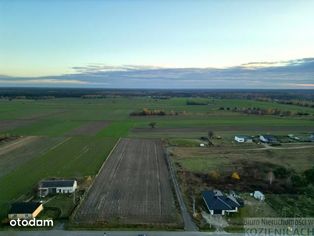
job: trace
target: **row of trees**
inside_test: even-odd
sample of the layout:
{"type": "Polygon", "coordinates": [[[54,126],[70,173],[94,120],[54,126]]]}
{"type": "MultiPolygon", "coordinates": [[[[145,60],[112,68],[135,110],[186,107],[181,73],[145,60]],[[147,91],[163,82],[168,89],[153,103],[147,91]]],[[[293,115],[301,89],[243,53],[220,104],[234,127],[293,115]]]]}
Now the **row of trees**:
{"type": "Polygon", "coordinates": [[[236,112],[240,112],[246,114],[263,115],[267,115],[286,116],[295,116],[293,115],[303,116],[310,115],[310,114],[306,112],[302,112],[284,111],[280,110],[276,108],[271,108],[265,109],[256,107],[250,108],[252,107],[245,108],[247,107],[242,108],[234,107],[235,108],[225,107],[220,107],[219,110],[226,110],[236,112]]]}
{"type": "Polygon", "coordinates": [[[172,116],[179,115],[179,112],[172,111],[168,112],[161,110],[152,110],[145,108],[144,108],[140,111],[135,111],[130,113],[130,116],[161,116],[170,115],[172,116]]]}
{"type": "Polygon", "coordinates": [[[269,171],[267,174],[267,181],[268,179],[270,185],[272,184],[275,179],[280,180],[285,180],[286,183],[293,186],[296,190],[300,191],[305,190],[309,187],[311,187],[314,182],[314,165],[313,167],[304,171],[303,173],[299,174],[295,172],[295,171],[291,169],[287,169],[283,167],[279,167],[277,168],[273,171],[269,171]]]}
{"type": "Polygon", "coordinates": [[[210,103],[207,101],[193,100],[187,100],[186,105],[207,105],[210,103]]]}

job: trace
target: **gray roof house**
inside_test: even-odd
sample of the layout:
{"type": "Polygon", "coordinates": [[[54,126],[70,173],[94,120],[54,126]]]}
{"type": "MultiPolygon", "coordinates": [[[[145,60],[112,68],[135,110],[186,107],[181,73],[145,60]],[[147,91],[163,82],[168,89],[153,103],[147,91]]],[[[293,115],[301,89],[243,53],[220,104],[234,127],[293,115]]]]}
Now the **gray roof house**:
{"type": "Polygon", "coordinates": [[[214,190],[210,191],[206,191],[202,192],[202,194],[203,200],[207,208],[211,215],[217,214],[224,215],[227,213],[233,212],[237,212],[240,207],[243,207],[243,203],[242,199],[237,198],[230,194],[228,195],[224,195],[221,191],[217,190],[214,190]]]}

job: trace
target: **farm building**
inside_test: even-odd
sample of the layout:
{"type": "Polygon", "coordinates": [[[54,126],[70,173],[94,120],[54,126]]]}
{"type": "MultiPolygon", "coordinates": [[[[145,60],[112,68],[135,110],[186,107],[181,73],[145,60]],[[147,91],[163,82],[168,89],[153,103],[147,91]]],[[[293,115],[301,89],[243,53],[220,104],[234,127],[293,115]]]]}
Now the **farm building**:
{"type": "Polygon", "coordinates": [[[314,133],[310,135],[310,140],[313,141],[314,141],[314,133]]]}
{"type": "Polygon", "coordinates": [[[243,207],[243,201],[240,199],[231,194],[229,195],[224,195],[221,191],[217,190],[214,190],[210,191],[206,191],[202,192],[202,196],[207,208],[211,215],[219,214],[221,215],[225,215],[226,213],[237,212],[240,207],[243,207]]]}
{"type": "Polygon", "coordinates": [[[234,138],[234,140],[240,143],[245,143],[245,142],[249,143],[254,141],[253,140],[250,136],[242,135],[236,135],[234,138]]]}
{"type": "Polygon", "coordinates": [[[254,191],[254,193],[252,194],[254,198],[258,200],[263,201],[265,200],[265,196],[262,192],[258,191],[254,191]]]}
{"type": "Polygon", "coordinates": [[[41,181],[38,188],[39,194],[42,197],[44,197],[48,195],[48,194],[67,193],[72,193],[76,190],[77,186],[77,181],[75,180],[44,180],[46,181],[41,181]]]}
{"type": "Polygon", "coordinates": [[[259,140],[265,143],[277,143],[278,141],[274,136],[270,135],[260,135],[259,139],[261,139],[259,140]]]}
{"type": "Polygon", "coordinates": [[[8,214],[8,218],[11,219],[31,219],[36,217],[43,209],[43,205],[39,202],[19,202],[17,203],[13,203],[10,210],[8,214]]]}

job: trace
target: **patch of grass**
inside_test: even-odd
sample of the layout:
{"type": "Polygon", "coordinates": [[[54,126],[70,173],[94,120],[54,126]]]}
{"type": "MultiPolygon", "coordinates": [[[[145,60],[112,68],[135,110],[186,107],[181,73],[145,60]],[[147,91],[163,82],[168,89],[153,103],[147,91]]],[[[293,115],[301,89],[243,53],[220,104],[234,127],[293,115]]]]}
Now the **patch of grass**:
{"type": "Polygon", "coordinates": [[[284,217],[313,217],[314,215],[314,201],[313,196],[305,195],[306,194],[293,195],[279,194],[281,195],[276,194],[272,194],[267,196],[266,200],[272,208],[276,211],[279,216],[284,217]]]}
{"type": "Polygon", "coordinates": [[[45,204],[44,203],[44,208],[58,208],[60,211],[60,215],[57,217],[60,218],[69,218],[75,206],[74,202],[73,201],[73,194],[69,195],[70,194],[59,194],[54,197],[45,204]]]}
{"type": "Polygon", "coordinates": [[[168,144],[172,146],[189,147],[197,147],[202,143],[206,144],[206,142],[203,142],[197,139],[192,139],[176,138],[170,138],[172,139],[168,139],[168,144]]]}

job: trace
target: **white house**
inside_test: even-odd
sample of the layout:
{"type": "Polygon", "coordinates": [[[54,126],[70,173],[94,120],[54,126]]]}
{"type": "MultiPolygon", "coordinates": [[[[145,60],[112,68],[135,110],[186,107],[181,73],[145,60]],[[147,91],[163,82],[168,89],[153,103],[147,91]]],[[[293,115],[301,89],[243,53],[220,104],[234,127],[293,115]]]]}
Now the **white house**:
{"type": "Polygon", "coordinates": [[[55,194],[62,193],[60,194],[69,193],[73,193],[77,188],[77,181],[75,180],[44,180],[39,183],[38,191],[40,196],[43,197],[47,196],[49,194],[55,194]]]}
{"type": "Polygon", "coordinates": [[[253,142],[252,138],[250,136],[242,135],[236,135],[234,138],[234,140],[240,143],[248,142],[247,143],[253,142]]]}
{"type": "Polygon", "coordinates": [[[254,198],[258,200],[263,201],[265,200],[265,196],[262,192],[258,191],[254,191],[254,193],[252,194],[254,198]]]}

